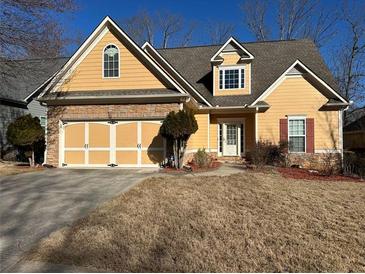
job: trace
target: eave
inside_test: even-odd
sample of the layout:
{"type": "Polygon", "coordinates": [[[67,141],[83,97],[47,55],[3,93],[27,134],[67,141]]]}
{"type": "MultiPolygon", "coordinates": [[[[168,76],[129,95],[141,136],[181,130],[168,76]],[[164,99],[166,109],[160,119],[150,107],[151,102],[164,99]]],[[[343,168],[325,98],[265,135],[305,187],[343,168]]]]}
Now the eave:
{"type": "Polygon", "coordinates": [[[187,101],[190,97],[185,94],[173,94],[171,95],[145,95],[141,96],[131,95],[120,95],[100,96],[94,95],[96,96],[61,96],[53,98],[39,98],[38,101],[47,105],[70,105],[75,104],[79,105],[90,104],[135,104],[156,103],[182,103],[187,101]]]}

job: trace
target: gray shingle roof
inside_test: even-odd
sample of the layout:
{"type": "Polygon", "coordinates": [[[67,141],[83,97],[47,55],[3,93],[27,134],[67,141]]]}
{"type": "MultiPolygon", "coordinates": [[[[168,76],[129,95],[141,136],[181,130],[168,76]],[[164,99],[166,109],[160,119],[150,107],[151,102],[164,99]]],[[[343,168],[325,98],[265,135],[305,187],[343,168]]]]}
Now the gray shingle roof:
{"type": "MultiPolygon", "coordinates": [[[[251,103],[257,98],[291,65],[298,59],[335,90],[339,90],[330,72],[313,42],[308,39],[299,40],[243,43],[241,44],[256,57],[252,62],[252,80],[251,95],[218,96],[214,97],[212,93],[212,88],[213,80],[210,59],[222,45],[203,46],[176,48],[158,49],[158,51],[191,85],[205,98],[213,105],[228,106],[237,106],[251,103]]],[[[8,62],[0,62],[0,98],[5,98],[15,100],[23,100],[32,92],[64,65],[69,58],[55,58],[51,59],[46,59],[28,60],[8,62]]],[[[172,92],[167,89],[159,90],[146,90],[122,91],[130,95],[155,94],[161,94],[161,92],[172,92]]],[[[115,93],[117,96],[118,91],[106,91],[103,93],[115,93]]],[[[98,94],[103,95],[100,90],[98,94]]]]}
{"type": "Polygon", "coordinates": [[[307,39],[299,40],[263,42],[242,43],[242,45],[256,57],[252,62],[252,80],[251,95],[229,96],[212,97],[212,73],[210,59],[222,45],[189,47],[181,48],[159,49],[158,52],[202,95],[213,105],[230,106],[248,104],[252,103],[258,97],[287,69],[298,59],[335,90],[337,90],[337,86],[332,76],[313,42],[307,39]]]}
{"type": "Polygon", "coordinates": [[[49,59],[34,59],[10,61],[0,61],[0,98],[18,101],[23,101],[27,97],[56,72],[62,67],[69,58],[51,58],[49,59]]]}

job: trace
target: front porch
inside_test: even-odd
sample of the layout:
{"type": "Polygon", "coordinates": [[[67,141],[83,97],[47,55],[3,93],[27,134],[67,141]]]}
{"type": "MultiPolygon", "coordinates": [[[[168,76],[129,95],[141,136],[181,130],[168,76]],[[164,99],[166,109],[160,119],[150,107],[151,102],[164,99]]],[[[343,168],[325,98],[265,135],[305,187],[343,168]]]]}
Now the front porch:
{"type": "Polygon", "coordinates": [[[256,115],[253,111],[241,110],[239,111],[234,111],[226,112],[209,110],[204,113],[199,113],[195,114],[199,128],[197,132],[190,137],[187,148],[188,159],[189,161],[198,149],[203,149],[219,160],[231,162],[235,162],[242,161],[247,152],[251,151],[256,142],[256,115]]]}

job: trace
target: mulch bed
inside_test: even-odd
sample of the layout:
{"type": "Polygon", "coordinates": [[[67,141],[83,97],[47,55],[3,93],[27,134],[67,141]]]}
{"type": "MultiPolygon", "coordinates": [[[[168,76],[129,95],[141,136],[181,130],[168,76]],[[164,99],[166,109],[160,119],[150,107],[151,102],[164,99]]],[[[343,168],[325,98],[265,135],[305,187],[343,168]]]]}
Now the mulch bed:
{"type": "Polygon", "coordinates": [[[166,173],[177,174],[181,174],[194,172],[195,173],[202,172],[206,172],[218,169],[222,164],[221,162],[215,161],[213,162],[212,162],[211,166],[207,168],[202,168],[198,167],[195,163],[191,162],[187,165],[190,167],[190,170],[185,168],[179,170],[172,167],[167,167],[161,170],[161,172],[166,173]]]}
{"type": "Polygon", "coordinates": [[[349,181],[364,182],[362,179],[354,177],[341,175],[329,175],[329,176],[314,172],[310,172],[309,170],[298,168],[290,168],[281,167],[277,168],[277,170],[284,178],[301,179],[307,180],[311,180],[334,181],[349,181]]]}

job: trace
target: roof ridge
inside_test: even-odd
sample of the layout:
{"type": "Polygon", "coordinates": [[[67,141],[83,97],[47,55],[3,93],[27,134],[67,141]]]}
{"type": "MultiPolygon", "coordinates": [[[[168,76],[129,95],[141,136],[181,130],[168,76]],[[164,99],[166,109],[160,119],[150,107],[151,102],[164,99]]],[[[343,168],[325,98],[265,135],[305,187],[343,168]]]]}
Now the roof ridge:
{"type": "MultiPolygon", "coordinates": [[[[307,41],[311,41],[311,39],[305,38],[301,38],[299,39],[278,40],[274,40],[258,41],[251,41],[245,42],[239,41],[239,43],[243,45],[248,44],[270,43],[285,42],[296,42],[307,41]]],[[[162,48],[158,48],[155,50],[161,50],[180,49],[191,48],[208,47],[221,46],[224,44],[207,44],[205,45],[201,45],[183,46],[174,47],[162,48]]]]}

